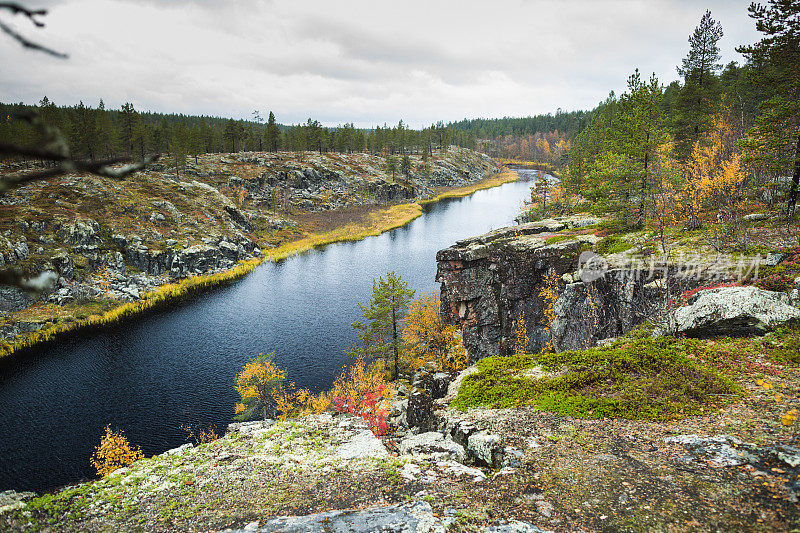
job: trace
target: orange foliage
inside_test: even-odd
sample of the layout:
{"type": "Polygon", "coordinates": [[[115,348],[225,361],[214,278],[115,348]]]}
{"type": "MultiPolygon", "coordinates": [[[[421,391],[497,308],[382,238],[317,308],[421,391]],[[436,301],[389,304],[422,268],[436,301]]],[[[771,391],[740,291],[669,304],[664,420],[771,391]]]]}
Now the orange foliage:
{"type": "Polygon", "coordinates": [[[237,376],[235,387],[242,401],[235,406],[235,411],[238,416],[248,411],[253,412],[261,409],[265,418],[267,418],[267,407],[274,403],[273,394],[282,388],[282,383],[285,378],[285,372],[280,369],[272,362],[273,352],[265,356],[262,354],[244,366],[242,370],[237,376]]]}
{"type": "Polygon", "coordinates": [[[523,310],[516,322],[516,337],[514,353],[517,356],[522,355],[528,352],[529,336],[528,338],[524,311],[523,310]]]}
{"type": "MultiPolygon", "coordinates": [[[[543,285],[540,291],[539,295],[542,299],[544,304],[543,313],[542,325],[549,328],[555,317],[555,303],[559,295],[559,277],[555,271],[551,271],[545,276],[543,285]]],[[[543,346],[543,351],[548,351],[552,350],[552,344],[549,340],[544,348],[543,346]]]]}
{"type": "Polygon", "coordinates": [[[685,184],[680,196],[687,218],[693,223],[705,209],[718,212],[730,217],[738,208],[744,193],[745,175],[741,163],[741,151],[736,142],[741,138],[730,117],[730,110],[725,108],[715,117],[714,126],[707,142],[698,141],[694,146],[691,154],[685,166],[685,184]]]}
{"type": "Polygon", "coordinates": [[[447,371],[453,371],[460,370],[466,367],[467,363],[466,353],[462,343],[460,332],[456,325],[448,325],[443,322],[440,312],[440,300],[438,295],[432,294],[424,295],[413,301],[410,305],[408,314],[404,322],[403,337],[410,347],[410,366],[414,371],[432,362],[437,368],[447,371]]]}

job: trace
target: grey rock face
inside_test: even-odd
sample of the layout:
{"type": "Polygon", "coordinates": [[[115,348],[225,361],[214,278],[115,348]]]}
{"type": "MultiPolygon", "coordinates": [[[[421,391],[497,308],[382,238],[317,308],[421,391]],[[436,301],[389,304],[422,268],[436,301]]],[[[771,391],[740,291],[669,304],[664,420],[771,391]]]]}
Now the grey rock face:
{"type": "Polygon", "coordinates": [[[435,516],[429,502],[411,502],[407,503],[353,510],[338,510],[297,517],[281,517],[268,520],[260,527],[237,530],[233,533],[248,533],[254,531],[266,533],[371,533],[380,531],[386,533],[444,533],[445,527],[443,521],[435,516]]]}
{"type": "Polygon", "coordinates": [[[0,285],[0,311],[19,311],[28,307],[31,303],[31,299],[21,290],[14,287],[0,285]]]}
{"type": "Polygon", "coordinates": [[[764,265],[769,266],[775,266],[779,264],[783,260],[785,256],[783,253],[771,252],[767,254],[767,255],[763,263],[764,265]]]}
{"type": "Polygon", "coordinates": [[[500,465],[500,457],[501,453],[499,445],[501,438],[496,435],[489,434],[485,432],[480,432],[470,435],[468,438],[467,450],[470,456],[477,462],[486,466],[492,467],[500,465]]]}
{"type": "Polygon", "coordinates": [[[99,244],[99,237],[100,227],[98,223],[91,219],[76,219],[61,226],[57,233],[58,237],[63,243],[73,246],[93,246],[99,244]]]}
{"type": "Polygon", "coordinates": [[[398,446],[400,454],[431,455],[438,459],[449,459],[463,463],[466,458],[466,453],[463,446],[453,441],[448,439],[443,434],[433,431],[411,436],[402,440],[398,446]]]}
{"type": "Polygon", "coordinates": [[[369,430],[362,430],[351,437],[350,440],[340,445],[336,452],[338,457],[344,459],[354,459],[370,457],[380,458],[389,456],[388,452],[381,441],[369,430]]]}
{"type": "Polygon", "coordinates": [[[480,531],[483,533],[553,533],[548,531],[547,531],[526,522],[516,521],[511,521],[506,524],[485,528],[480,531]]]}
{"type": "Polygon", "coordinates": [[[788,296],[784,293],[767,291],[753,287],[727,287],[700,291],[690,300],[688,305],[677,310],[674,315],[674,331],[688,336],[703,337],[722,335],[748,335],[761,334],[776,326],[790,322],[800,321],[800,310],[790,305],[788,296]]]}
{"type": "Polygon", "coordinates": [[[424,431],[436,429],[436,421],[433,416],[433,401],[430,395],[421,391],[416,391],[409,397],[406,416],[408,427],[417,428],[424,431]]]}
{"type": "Polygon", "coordinates": [[[665,442],[681,444],[698,457],[709,462],[715,466],[736,466],[746,464],[754,459],[745,449],[741,440],[729,435],[717,435],[709,437],[688,434],[665,438],[665,442]]]}
{"type": "Polygon", "coordinates": [[[650,280],[634,271],[618,268],[600,274],[587,285],[581,282],[567,284],[579,267],[580,242],[568,240],[546,246],[542,235],[567,227],[565,221],[544,221],[502,229],[458,242],[454,246],[437,252],[437,279],[441,284],[441,312],[447,323],[460,325],[463,333],[463,341],[471,362],[490,355],[508,355],[513,352],[519,320],[524,317],[529,351],[535,354],[551,341],[557,350],[584,349],[600,339],[619,336],[643,320],[660,293],[646,286],[650,280]],[[553,338],[544,323],[547,304],[542,294],[549,276],[556,276],[560,296],[555,304],[555,319],[552,325],[553,338]]]}

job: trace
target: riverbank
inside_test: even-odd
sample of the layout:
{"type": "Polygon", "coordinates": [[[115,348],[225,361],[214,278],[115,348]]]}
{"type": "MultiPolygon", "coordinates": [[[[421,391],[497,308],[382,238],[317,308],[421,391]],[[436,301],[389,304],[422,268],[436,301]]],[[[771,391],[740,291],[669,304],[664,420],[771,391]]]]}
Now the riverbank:
{"type": "Polygon", "coordinates": [[[261,257],[240,261],[232,268],[223,272],[188,277],[172,283],[166,283],[143,295],[140,299],[122,304],[78,320],[58,323],[31,333],[25,337],[0,347],[0,359],[5,359],[40,345],[56,341],[68,335],[95,328],[112,326],[150,312],[170,306],[184,299],[235,281],[249,273],[265,261],[280,261],[314,248],[338,242],[349,242],[356,241],[404,226],[421,215],[424,205],[451,198],[468,196],[479,190],[491,188],[517,180],[519,176],[514,171],[506,170],[469,185],[446,189],[432,199],[387,206],[373,207],[357,220],[347,222],[324,231],[294,232],[290,241],[273,248],[264,247],[261,257]]]}

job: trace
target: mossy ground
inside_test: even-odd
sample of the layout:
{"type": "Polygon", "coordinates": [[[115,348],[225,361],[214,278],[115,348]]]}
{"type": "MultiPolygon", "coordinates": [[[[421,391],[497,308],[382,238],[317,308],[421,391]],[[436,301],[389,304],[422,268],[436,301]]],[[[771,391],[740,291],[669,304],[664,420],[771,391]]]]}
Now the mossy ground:
{"type": "Polygon", "coordinates": [[[598,418],[613,417],[648,420],[666,420],[690,414],[699,414],[718,407],[724,398],[740,394],[740,387],[714,370],[699,363],[691,356],[699,350],[698,341],[669,338],[649,339],[622,340],[612,346],[560,353],[486,358],[478,362],[479,372],[466,378],[453,405],[463,409],[479,405],[493,407],[515,407],[527,405],[571,416],[598,418]]]}
{"type": "Polygon", "coordinates": [[[635,420],[670,420],[686,416],[710,413],[742,396],[745,385],[755,379],[769,379],[800,363],[800,325],[783,327],[762,338],[720,338],[703,340],[668,337],[656,338],[624,338],[609,346],[577,351],[484,358],[477,363],[478,372],[465,378],[452,406],[462,409],[479,406],[496,408],[527,406],[581,418],[608,418],[619,417],[635,420]]]}

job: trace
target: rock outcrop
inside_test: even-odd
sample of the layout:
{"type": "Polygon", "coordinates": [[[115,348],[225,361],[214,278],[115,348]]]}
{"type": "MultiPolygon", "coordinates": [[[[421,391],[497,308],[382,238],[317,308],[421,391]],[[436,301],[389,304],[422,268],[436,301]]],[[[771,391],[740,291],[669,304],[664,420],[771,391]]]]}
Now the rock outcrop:
{"type": "Polygon", "coordinates": [[[441,312],[446,321],[461,326],[465,346],[471,362],[489,355],[509,355],[513,350],[518,326],[524,318],[529,352],[538,352],[550,342],[556,350],[581,349],[594,345],[597,340],[616,337],[628,331],[648,315],[662,294],[658,284],[653,282],[660,274],[655,270],[645,273],[624,263],[615,264],[602,258],[602,270],[590,273],[581,254],[594,242],[592,234],[547,245],[546,237],[579,221],[550,220],[496,230],[483,235],[463,240],[437,253],[437,279],[441,284],[441,312]],[[551,306],[554,313],[552,324],[548,328],[545,313],[551,306]],[[551,295],[558,296],[554,303],[547,295],[549,283],[551,295]]]}
{"type": "Polygon", "coordinates": [[[800,321],[800,309],[792,306],[788,294],[764,290],[754,287],[724,287],[698,291],[685,306],[678,308],[672,316],[668,325],[656,333],[674,333],[694,337],[709,337],[722,335],[737,336],[762,334],[775,327],[786,323],[800,321]]]}

